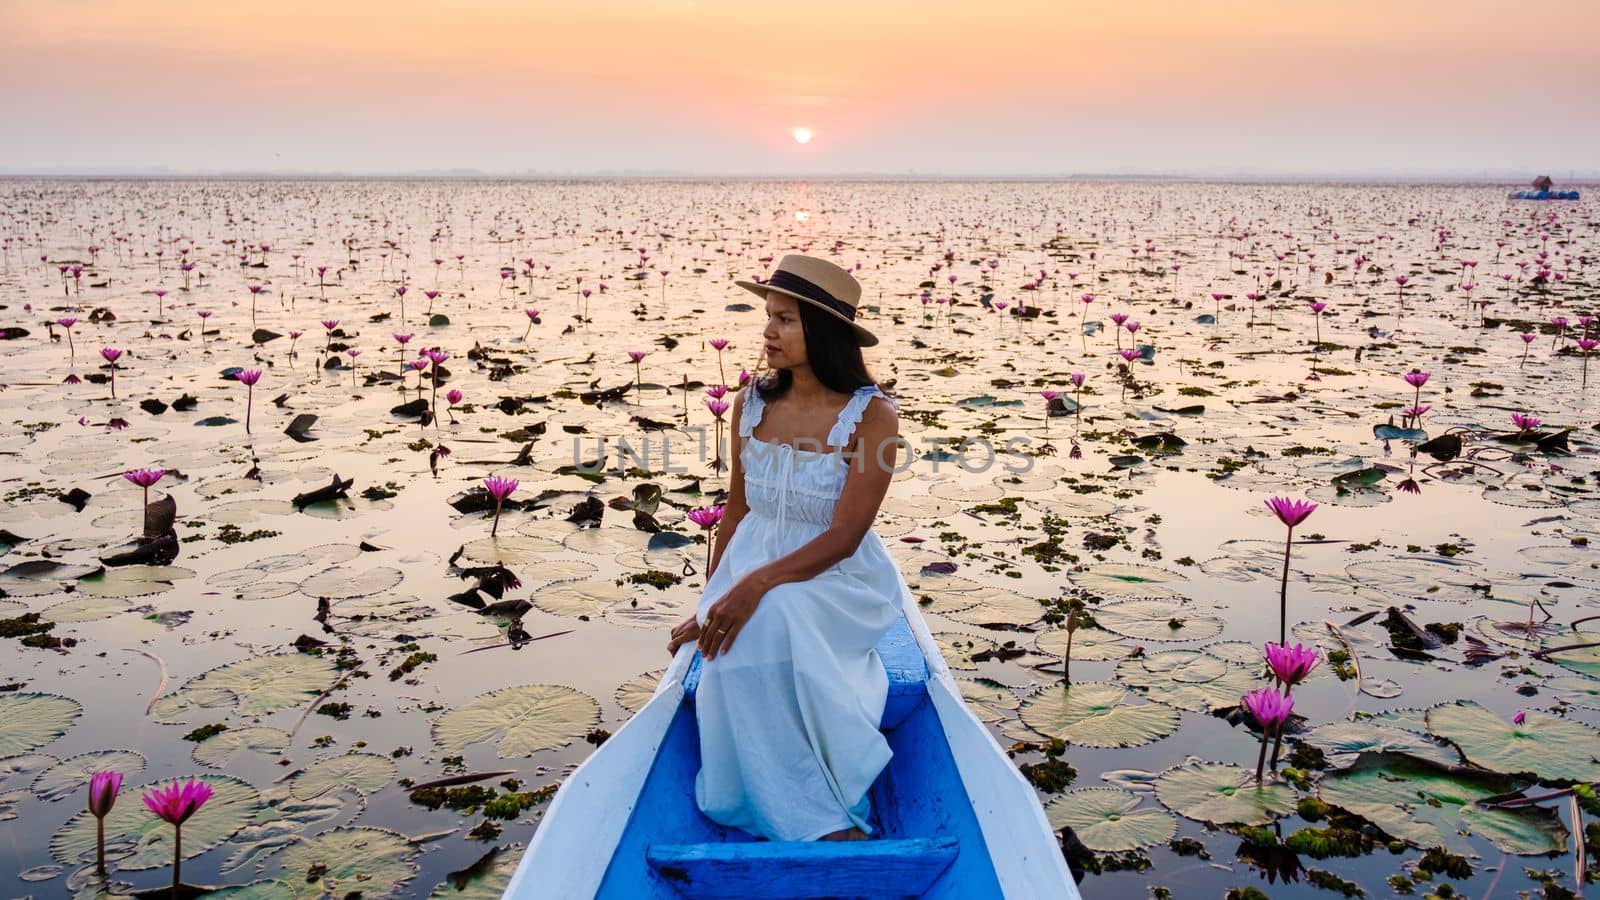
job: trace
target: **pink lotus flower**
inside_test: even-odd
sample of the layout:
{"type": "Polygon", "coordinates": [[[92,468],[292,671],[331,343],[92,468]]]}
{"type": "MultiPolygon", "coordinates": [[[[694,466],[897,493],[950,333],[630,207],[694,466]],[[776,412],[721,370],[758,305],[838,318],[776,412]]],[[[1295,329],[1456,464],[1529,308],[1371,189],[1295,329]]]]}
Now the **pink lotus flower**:
{"type": "Polygon", "coordinates": [[[1129,363],[1141,357],[1141,351],[1136,349],[1129,348],[1118,351],[1120,356],[1129,363]]]}
{"type": "Polygon", "coordinates": [[[100,351],[103,358],[109,363],[115,363],[123,353],[121,349],[106,347],[100,351]]]}
{"type": "Polygon", "coordinates": [[[1414,370],[1404,374],[1403,378],[1407,383],[1415,388],[1419,388],[1425,384],[1429,379],[1431,373],[1414,370]]]}
{"type": "Polygon", "coordinates": [[[1320,301],[1310,303],[1310,309],[1315,313],[1319,314],[1326,309],[1327,304],[1320,301]]]}
{"type": "Polygon", "coordinates": [[[1513,424],[1518,428],[1519,432],[1524,433],[1532,431],[1538,428],[1541,423],[1541,419],[1520,413],[1512,413],[1511,417],[1513,424]]]}
{"type": "Polygon", "coordinates": [[[1119,327],[1123,325],[1128,319],[1128,314],[1118,312],[1110,315],[1110,319],[1119,327]]]}
{"type": "Polygon", "coordinates": [[[1283,572],[1280,587],[1280,646],[1286,644],[1287,600],[1287,583],[1291,558],[1293,529],[1307,518],[1318,507],[1315,503],[1283,497],[1272,497],[1264,503],[1287,527],[1283,572]]]}
{"type": "Polygon", "coordinates": [[[1293,710],[1293,698],[1272,688],[1263,688],[1248,692],[1241,699],[1241,703],[1251,714],[1264,730],[1273,730],[1287,722],[1293,710]]]}
{"type": "Polygon", "coordinates": [[[1081,387],[1084,383],[1086,379],[1085,373],[1079,372],[1075,372],[1070,375],[1069,379],[1075,387],[1081,387]]]}
{"type": "Polygon", "coordinates": [[[750,373],[742,367],[741,368],[737,381],[739,387],[743,387],[750,381],[752,377],[750,373]]]}
{"type": "Polygon", "coordinates": [[[1289,719],[1293,706],[1293,697],[1270,688],[1264,688],[1249,692],[1241,698],[1241,704],[1256,720],[1262,731],[1256,776],[1257,784],[1261,781],[1266,758],[1267,743],[1269,735],[1281,735],[1283,726],[1289,719]]]}
{"type": "Polygon", "coordinates": [[[213,788],[207,783],[199,779],[192,779],[181,784],[176,781],[166,789],[154,788],[142,795],[142,799],[148,810],[175,827],[174,848],[173,896],[177,896],[181,882],[180,869],[182,856],[181,845],[181,829],[183,824],[198,811],[213,794],[213,788]]]}
{"type": "Polygon", "coordinates": [[[122,474],[126,480],[142,488],[144,492],[144,505],[148,507],[148,490],[164,476],[166,470],[159,468],[142,468],[126,471],[122,474]]]}
{"type": "Polygon", "coordinates": [[[710,386],[704,390],[708,396],[714,399],[721,399],[726,395],[728,388],[726,385],[719,384],[710,386]]]}
{"type": "Polygon", "coordinates": [[[448,403],[452,406],[459,404],[463,397],[461,390],[453,389],[448,391],[446,396],[448,403]]]}
{"type": "Polygon", "coordinates": [[[1041,389],[1039,393],[1047,402],[1060,396],[1060,392],[1052,389],[1041,389]]]}
{"type": "Polygon", "coordinates": [[[97,820],[97,874],[102,877],[106,876],[105,855],[104,818],[111,812],[120,789],[123,777],[120,772],[103,771],[93,773],[89,787],[88,810],[97,820]]]}
{"type": "Polygon", "coordinates": [[[1264,647],[1265,656],[1269,666],[1279,681],[1290,687],[1302,683],[1320,662],[1320,653],[1314,648],[1308,648],[1298,643],[1291,647],[1269,642],[1264,647]]]}
{"type": "Polygon", "coordinates": [[[247,434],[251,434],[251,418],[253,410],[253,387],[260,379],[262,372],[258,370],[241,370],[235,376],[236,380],[247,386],[247,411],[246,428],[247,434]]]}
{"type": "Polygon", "coordinates": [[[721,420],[722,416],[731,407],[725,400],[706,400],[706,406],[713,414],[716,419],[721,420]]]}
{"type": "Polygon", "coordinates": [[[1127,321],[1123,327],[1132,334],[1136,333],[1140,330],[1141,326],[1138,321],[1127,321]]]}
{"type": "Polygon", "coordinates": [[[696,508],[690,511],[686,516],[692,521],[703,529],[708,529],[720,522],[725,510],[725,505],[696,508]]]}
{"type": "Polygon", "coordinates": [[[1289,528],[1293,528],[1305,520],[1317,508],[1318,504],[1308,501],[1296,500],[1285,497],[1275,497],[1264,501],[1266,506],[1289,528]]]}
{"type": "Polygon", "coordinates": [[[1512,718],[1513,725],[1520,726],[1525,725],[1526,715],[1524,710],[1518,710],[1512,718]]]}
{"type": "Polygon", "coordinates": [[[495,535],[503,503],[516,489],[519,484],[517,480],[496,476],[490,476],[484,480],[484,487],[496,501],[494,523],[491,530],[491,538],[495,535]]]}

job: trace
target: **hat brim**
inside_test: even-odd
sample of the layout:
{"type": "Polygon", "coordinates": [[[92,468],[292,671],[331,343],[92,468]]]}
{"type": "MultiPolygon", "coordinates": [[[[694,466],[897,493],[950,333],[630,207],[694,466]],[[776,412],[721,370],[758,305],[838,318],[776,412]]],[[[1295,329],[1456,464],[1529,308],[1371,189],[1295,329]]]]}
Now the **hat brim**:
{"type": "Polygon", "coordinates": [[[852,326],[861,347],[875,346],[879,339],[869,330],[834,310],[810,298],[792,291],[762,283],[744,280],[736,280],[735,284],[759,296],[765,296],[766,292],[770,291],[786,295],[808,304],[852,326]]]}

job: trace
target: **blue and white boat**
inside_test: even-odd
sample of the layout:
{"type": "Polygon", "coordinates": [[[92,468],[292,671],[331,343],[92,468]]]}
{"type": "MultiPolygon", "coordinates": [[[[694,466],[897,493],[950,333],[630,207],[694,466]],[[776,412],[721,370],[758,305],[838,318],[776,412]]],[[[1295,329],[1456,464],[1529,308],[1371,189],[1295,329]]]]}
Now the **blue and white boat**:
{"type": "Polygon", "coordinates": [[[694,698],[701,666],[694,643],[681,647],[649,702],[568,777],[551,802],[503,896],[509,898],[676,900],[683,898],[957,898],[1058,898],[1076,900],[1080,895],[1035,792],[985,726],[969,710],[908,588],[902,595],[903,617],[878,645],[891,684],[881,725],[894,755],[870,791],[875,839],[854,841],[768,842],[716,824],[700,813],[693,796],[700,761],[694,698]]]}
{"type": "Polygon", "coordinates": [[[1509,193],[1508,199],[1519,200],[1580,200],[1580,193],[1574,190],[1568,191],[1543,190],[1520,190],[1509,193]]]}

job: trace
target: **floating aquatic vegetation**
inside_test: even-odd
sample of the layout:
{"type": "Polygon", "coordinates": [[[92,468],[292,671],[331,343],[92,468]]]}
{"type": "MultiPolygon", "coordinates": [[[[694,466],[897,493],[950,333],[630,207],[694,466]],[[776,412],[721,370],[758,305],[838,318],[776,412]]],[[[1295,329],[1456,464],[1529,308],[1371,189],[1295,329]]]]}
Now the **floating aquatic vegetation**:
{"type": "Polygon", "coordinates": [[[265,726],[249,726],[240,728],[230,728],[197,744],[192,753],[194,760],[203,765],[221,769],[242,761],[241,754],[254,753],[265,755],[276,755],[287,749],[290,741],[288,734],[279,729],[265,726]]]}
{"type": "Polygon", "coordinates": [[[580,737],[600,721],[598,704],[586,694],[561,685],[531,684],[492,691],[481,695],[468,704],[445,713],[436,720],[433,727],[434,739],[448,752],[458,752],[467,746],[499,736],[495,751],[500,758],[531,756],[538,751],[563,747],[580,737]]]}
{"type": "Polygon", "coordinates": [[[136,779],[146,768],[145,756],[130,750],[109,750],[84,753],[62,761],[39,774],[31,785],[31,791],[42,800],[51,801],[65,800],[82,792],[97,772],[117,772],[129,779],[136,779]]]}
{"type": "Polygon", "coordinates": [[[27,752],[49,743],[64,734],[82,712],[82,706],[72,699],[51,694],[28,692],[0,694],[0,756],[27,752]]]}
{"type": "Polygon", "coordinates": [[[1479,835],[1504,852],[1518,854],[1539,854],[1565,851],[1567,832],[1554,812],[1537,808],[1512,810],[1485,808],[1476,802],[1508,792],[1513,784],[1502,775],[1456,768],[1443,769],[1404,755],[1365,754],[1355,767],[1328,775],[1317,790],[1322,800],[1367,819],[1390,835],[1420,847],[1442,846],[1456,853],[1472,852],[1465,834],[1479,835]]]}
{"type": "Polygon", "coordinates": [[[1460,701],[1430,708],[1426,714],[1427,732],[1456,746],[1468,762],[1492,772],[1532,775],[1547,781],[1600,781],[1600,760],[1594,749],[1600,746],[1600,732],[1581,723],[1535,711],[1527,712],[1523,723],[1511,723],[1474,701],[1460,701]]]}
{"type": "Polygon", "coordinates": [[[1134,600],[1117,603],[1107,603],[1090,609],[1096,623],[1106,630],[1131,638],[1156,641],[1184,641],[1207,640],[1222,632],[1222,621],[1215,616],[1204,614],[1193,603],[1165,600],[1134,600]]]}
{"type": "Polygon", "coordinates": [[[1023,699],[1020,711],[1021,721],[1040,734],[1063,739],[1070,744],[1094,747],[1130,747],[1154,741],[1172,734],[1178,728],[1179,714],[1168,706],[1145,702],[1130,702],[1132,694],[1123,686],[1102,682],[1075,682],[1067,687],[1046,686],[1023,699]]]}
{"type": "Polygon", "coordinates": [[[1165,843],[1177,833],[1176,817],[1159,808],[1140,808],[1141,797],[1119,788],[1091,787],[1066,792],[1046,803],[1045,811],[1053,829],[1070,828],[1087,849],[1103,853],[1134,850],[1165,843]]]}
{"type": "Polygon", "coordinates": [[[299,653],[286,653],[252,658],[224,665],[197,676],[156,702],[151,712],[157,719],[170,720],[186,718],[198,710],[232,708],[244,716],[264,715],[281,709],[303,705],[333,684],[336,673],[335,665],[330,659],[299,653]]]}
{"type": "Polygon", "coordinates": [[[393,782],[397,771],[395,764],[388,758],[368,753],[351,753],[317,760],[296,775],[290,785],[291,794],[298,799],[313,799],[337,788],[346,787],[356,790],[365,795],[377,791],[393,782]]]}
{"type": "Polygon", "coordinates": [[[1295,811],[1298,796],[1293,788],[1279,783],[1256,783],[1252,772],[1236,765],[1195,760],[1163,772],[1154,782],[1155,795],[1167,808],[1180,815],[1207,824],[1264,825],[1295,811]]]}
{"type": "Polygon", "coordinates": [[[295,841],[281,851],[280,858],[284,870],[301,880],[318,896],[345,896],[357,891],[364,897],[378,898],[398,896],[419,870],[415,860],[419,850],[407,838],[391,831],[369,827],[338,828],[295,841]]]}
{"type": "MultiPolygon", "coordinates": [[[[142,805],[128,800],[154,784],[135,788],[123,784],[124,797],[105,819],[107,865],[113,870],[128,871],[151,869],[169,865],[173,860],[172,829],[142,805]]],[[[183,859],[190,859],[222,844],[254,817],[259,808],[260,794],[255,788],[237,778],[215,774],[196,776],[214,791],[201,810],[183,825],[183,859]]],[[[96,820],[86,809],[69,820],[56,831],[50,842],[51,851],[60,862],[71,865],[93,858],[96,844],[96,820]]]]}

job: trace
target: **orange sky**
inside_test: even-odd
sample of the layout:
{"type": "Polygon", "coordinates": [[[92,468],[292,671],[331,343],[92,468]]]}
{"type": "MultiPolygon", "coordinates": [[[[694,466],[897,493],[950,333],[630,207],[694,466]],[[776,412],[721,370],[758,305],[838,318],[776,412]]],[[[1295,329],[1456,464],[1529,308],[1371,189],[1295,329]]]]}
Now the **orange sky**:
{"type": "Polygon", "coordinates": [[[449,168],[556,172],[638,169],[732,172],[1018,173],[1255,170],[1371,173],[1599,169],[1592,85],[1600,84],[1600,0],[1546,2],[1167,2],[868,0],[792,3],[690,0],[553,2],[353,0],[0,0],[0,123],[0,171],[49,166],[386,171],[449,168]],[[813,127],[817,140],[801,148],[787,134],[796,124],[813,127]]]}

